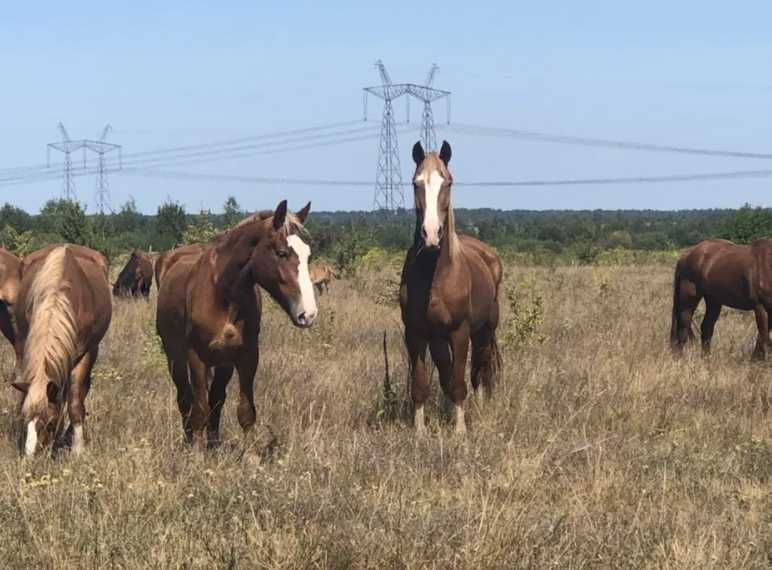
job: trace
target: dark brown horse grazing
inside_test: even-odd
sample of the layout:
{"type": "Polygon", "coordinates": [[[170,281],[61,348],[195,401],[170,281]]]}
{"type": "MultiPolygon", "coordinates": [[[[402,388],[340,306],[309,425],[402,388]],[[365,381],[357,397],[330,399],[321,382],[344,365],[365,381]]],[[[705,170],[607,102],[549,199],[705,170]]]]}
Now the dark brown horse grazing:
{"type": "Polygon", "coordinates": [[[239,376],[240,396],[238,406],[238,420],[245,434],[249,434],[256,421],[253,384],[259,357],[258,350],[261,310],[261,301],[256,284],[266,290],[279,304],[297,327],[308,327],[313,323],[317,312],[313,289],[308,273],[309,248],[298,235],[310,209],[310,203],[295,215],[288,212],[284,200],[270,215],[255,214],[206,245],[189,248],[184,255],[167,256],[161,277],[156,325],[166,353],[170,372],[177,389],[177,400],[186,440],[205,448],[204,428],[208,426],[208,442],[214,446],[219,442],[219,423],[227,385],[236,367],[239,376]]]}
{"type": "Polygon", "coordinates": [[[0,246],[0,331],[12,345],[16,349],[16,335],[15,324],[12,317],[13,309],[17,299],[20,279],[20,268],[21,264],[20,259],[0,246]]]}
{"type": "Polygon", "coordinates": [[[412,379],[411,394],[415,409],[414,418],[417,432],[422,435],[425,430],[423,407],[428,395],[428,387],[425,357],[427,344],[439,372],[442,388],[455,407],[456,433],[466,432],[463,405],[467,393],[465,378],[466,359],[470,341],[472,345],[471,383],[476,391],[481,384],[490,396],[501,363],[495,335],[499,317],[498,290],[502,277],[502,265],[496,253],[487,245],[471,237],[456,234],[451,199],[452,177],[447,167],[452,154],[450,146],[445,140],[439,153],[425,153],[419,141],[413,148],[413,157],[417,166],[413,179],[416,215],[415,238],[406,258],[401,279],[400,302],[412,379]]]}
{"type": "Polygon", "coordinates": [[[772,324],[772,239],[760,239],[749,245],[737,245],[726,240],[711,239],[700,242],[684,251],[676,265],[673,289],[673,303],[671,333],[671,346],[680,352],[685,342],[694,338],[691,328],[692,316],[701,299],[705,299],[706,311],[701,326],[701,337],[703,352],[709,352],[715,325],[723,305],[744,311],[754,310],[758,332],[758,337],[754,352],[754,358],[764,358],[772,344],[770,340],[770,328],[772,324]]]}
{"type": "Polygon", "coordinates": [[[136,297],[140,296],[149,297],[151,287],[153,279],[153,264],[152,257],[147,253],[136,248],[131,254],[126,264],[118,276],[113,288],[113,293],[115,296],[126,297],[131,296],[136,297]]]}
{"type": "Polygon", "coordinates": [[[112,312],[110,289],[107,276],[107,262],[102,255],[85,247],[67,244],[48,246],[31,254],[24,259],[21,272],[22,277],[15,311],[22,357],[19,381],[12,385],[24,394],[19,406],[24,428],[24,453],[29,456],[60,438],[63,422],[63,406],[67,404],[70,423],[68,430],[72,451],[78,455],[84,448],[85,399],[91,385],[91,371],[97,357],[99,344],[109,326],[112,312]]]}

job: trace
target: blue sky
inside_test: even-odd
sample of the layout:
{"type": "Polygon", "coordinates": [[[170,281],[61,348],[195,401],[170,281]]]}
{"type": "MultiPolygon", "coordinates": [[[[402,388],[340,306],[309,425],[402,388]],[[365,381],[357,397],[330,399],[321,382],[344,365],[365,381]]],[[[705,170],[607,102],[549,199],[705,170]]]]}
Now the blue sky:
{"type": "MultiPolygon", "coordinates": [[[[772,36],[769,32],[772,5],[762,2],[645,2],[635,6],[618,2],[382,3],[361,2],[142,2],[8,3],[0,14],[0,169],[45,162],[45,143],[57,140],[56,122],[63,121],[73,138],[95,138],[107,121],[115,127],[111,138],[129,153],[360,119],[363,86],[379,82],[373,61],[383,59],[395,81],[421,81],[433,61],[440,66],[435,86],[453,91],[453,121],[574,135],[746,151],[772,152],[772,36]]],[[[587,148],[465,135],[443,131],[455,149],[452,167],[456,180],[513,180],[679,174],[772,168],[770,161],[698,157],[587,148]]],[[[772,179],[592,187],[454,189],[454,201],[459,206],[507,208],[680,208],[736,207],[745,202],[772,206],[772,179]]],[[[140,209],[151,213],[167,196],[182,202],[193,212],[203,206],[217,211],[231,193],[248,209],[272,206],[285,196],[295,208],[312,199],[315,209],[370,209],[373,188],[338,188],[159,179],[116,174],[110,180],[114,207],[134,195],[140,209]]],[[[173,170],[244,176],[373,180],[377,161],[377,139],[330,147],[178,167],[173,170]]],[[[33,211],[61,190],[60,180],[0,188],[0,201],[10,201],[33,211]]],[[[93,210],[94,177],[76,180],[78,196],[93,210]]],[[[404,176],[409,178],[412,134],[399,139],[404,176]]],[[[370,121],[379,121],[379,105],[370,103],[370,121]]]]}

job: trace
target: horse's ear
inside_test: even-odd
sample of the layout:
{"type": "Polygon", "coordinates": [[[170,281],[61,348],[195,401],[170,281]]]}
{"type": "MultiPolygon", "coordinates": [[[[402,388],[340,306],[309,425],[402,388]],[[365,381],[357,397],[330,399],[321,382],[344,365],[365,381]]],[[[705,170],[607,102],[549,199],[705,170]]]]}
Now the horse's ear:
{"type": "Polygon", "coordinates": [[[296,213],[296,217],[297,217],[301,224],[304,224],[307,218],[310,211],[311,204],[310,200],[306,205],[306,206],[296,213]]]}
{"type": "Polygon", "coordinates": [[[287,209],[287,200],[282,200],[278,205],[274,212],[273,217],[273,228],[276,232],[283,227],[285,223],[286,219],[287,209]]]}
{"type": "Polygon", "coordinates": [[[11,386],[22,393],[26,394],[28,392],[30,384],[27,382],[12,382],[11,386]]]}
{"type": "Polygon", "coordinates": [[[422,146],[420,141],[417,141],[414,145],[412,151],[412,157],[417,166],[424,160],[425,156],[425,152],[422,146]]]}
{"type": "Polygon", "coordinates": [[[49,381],[46,388],[47,398],[50,403],[57,403],[57,398],[59,394],[59,385],[54,382],[49,381]]]}
{"type": "Polygon", "coordinates": [[[445,164],[447,166],[451,158],[452,153],[450,144],[446,141],[444,139],[439,153],[439,157],[445,164]]]}

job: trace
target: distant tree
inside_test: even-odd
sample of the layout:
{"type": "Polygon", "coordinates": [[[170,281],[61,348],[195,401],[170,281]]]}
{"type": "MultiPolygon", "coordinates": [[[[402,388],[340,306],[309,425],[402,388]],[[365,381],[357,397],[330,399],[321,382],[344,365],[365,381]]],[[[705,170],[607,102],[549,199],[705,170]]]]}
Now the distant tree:
{"type": "Polygon", "coordinates": [[[7,225],[19,232],[23,232],[32,228],[32,217],[25,211],[6,202],[0,209],[0,228],[7,225]]]}
{"type": "Polygon", "coordinates": [[[142,216],[137,209],[135,200],[131,195],[128,200],[122,205],[120,211],[113,216],[113,225],[116,232],[131,232],[139,229],[143,221],[142,216]]]}
{"type": "Polygon", "coordinates": [[[240,221],[246,216],[244,212],[241,208],[238,202],[234,196],[229,196],[226,200],[223,206],[223,222],[226,228],[231,227],[240,221]]]}
{"type": "Polygon", "coordinates": [[[756,239],[764,237],[772,237],[772,209],[767,209],[759,207],[753,208],[750,204],[746,203],[743,207],[736,211],[734,215],[725,221],[721,226],[720,235],[726,239],[739,243],[749,243],[756,239]]]}
{"type": "Polygon", "coordinates": [[[56,231],[62,238],[64,242],[82,245],[88,245],[92,236],[90,224],[85,212],[78,202],[66,200],[62,200],[59,204],[58,209],[59,219],[56,227],[56,231]]]}
{"type": "Polygon", "coordinates": [[[165,203],[158,208],[156,222],[159,235],[167,242],[167,245],[173,246],[182,242],[183,235],[187,227],[186,215],[184,207],[177,202],[172,201],[169,198],[165,203]]]}

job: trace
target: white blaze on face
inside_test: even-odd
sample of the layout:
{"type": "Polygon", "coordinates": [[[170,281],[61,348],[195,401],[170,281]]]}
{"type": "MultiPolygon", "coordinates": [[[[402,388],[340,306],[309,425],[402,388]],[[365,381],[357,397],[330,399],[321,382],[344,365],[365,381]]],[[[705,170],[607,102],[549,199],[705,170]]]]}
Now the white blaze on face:
{"type": "Polygon", "coordinates": [[[36,425],[36,421],[34,419],[28,422],[25,443],[25,455],[29,457],[34,455],[36,451],[38,441],[36,425]]]}
{"type": "Polygon", "coordinates": [[[296,235],[290,235],[287,239],[288,244],[297,255],[299,259],[298,278],[301,293],[301,297],[296,316],[301,324],[306,325],[312,324],[317,314],[317,308],[313,285],[310,277],[308,261],[311,253],[310,247],[301,239],[296,235]]]}
{"type": "Polygon", "coordinates": [[[439,247],[440,242],[439,196],[442,185],[445,180],[438,171],[434,170],[427,174],[421,174],[418,178],[419,181],[423,181],[425,192],[425,206],[423,224],[422,225],[425,237],[425,244],[429,247],[439,247]]]}

